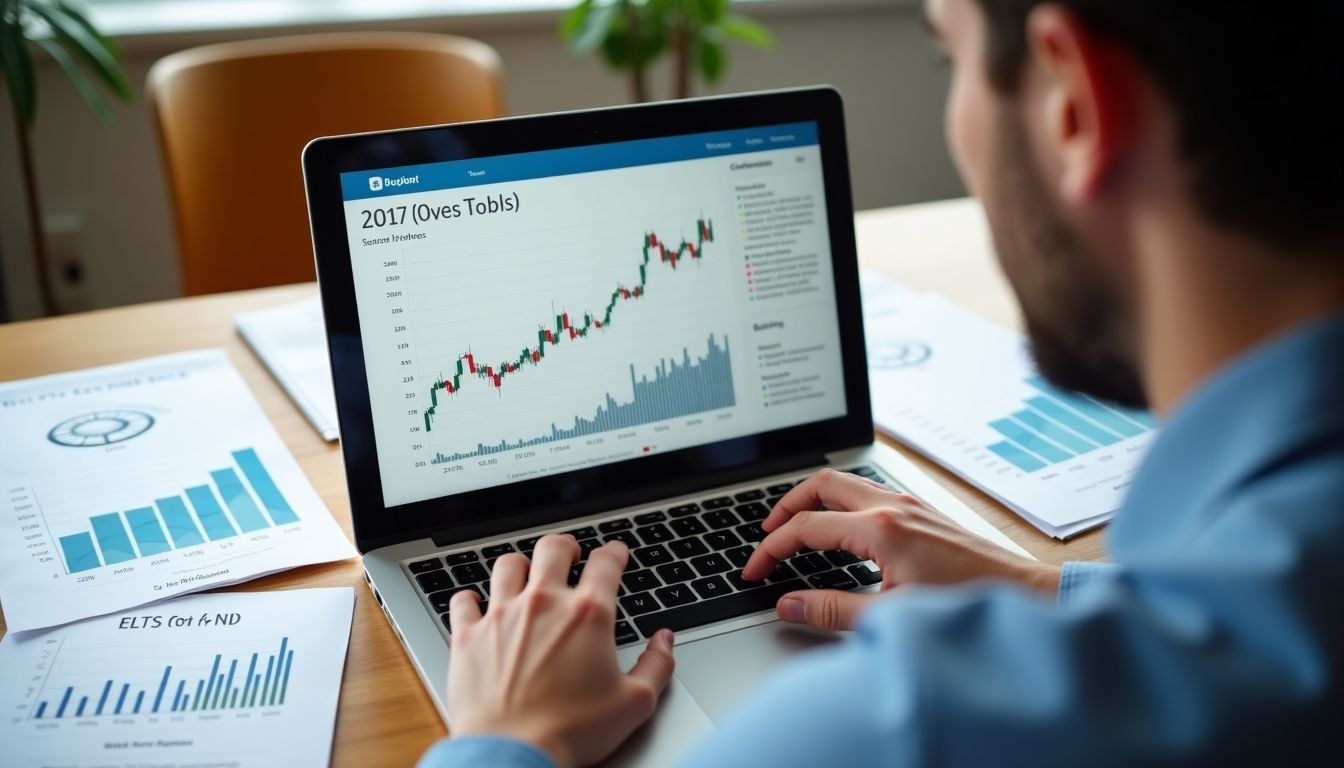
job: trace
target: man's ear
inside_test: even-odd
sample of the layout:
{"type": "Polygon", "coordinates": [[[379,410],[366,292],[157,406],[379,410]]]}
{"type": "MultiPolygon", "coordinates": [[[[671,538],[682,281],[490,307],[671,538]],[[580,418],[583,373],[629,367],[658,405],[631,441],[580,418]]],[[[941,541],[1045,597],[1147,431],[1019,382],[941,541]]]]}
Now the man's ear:
{"type": "Polygon", "coordinates": [[[1097,34],[1073,12],[1052,3],[1043,3],[1032,11],[1026,23],[1031,67],[1035,69],[1041,97],[1034,104],[1045,113],[1036,116],[1046,135],[1042,137],[1045,149],[1055,156],[1048,165],[1058,170],[1057,192],[1065,202],[1082,202],[1095,198],[1119,169],[1135,139],[1139,123],[1141,70],[1133,57],[1112,42],[1097,34]]]}

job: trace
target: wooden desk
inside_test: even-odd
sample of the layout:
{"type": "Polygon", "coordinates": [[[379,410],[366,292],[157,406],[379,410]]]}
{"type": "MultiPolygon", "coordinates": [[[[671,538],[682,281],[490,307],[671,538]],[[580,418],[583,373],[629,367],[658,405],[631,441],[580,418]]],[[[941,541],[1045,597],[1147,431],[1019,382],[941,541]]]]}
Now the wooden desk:
{"type": "MultiPolygon", "coordinates": [[[[322,441],[233,329],[233,316],[239,311],[272,306],[313,294],[314,285],[300,285],[139,305],[66,317],[0,326],[0,381],[119,362],[153,355],[209,347],[224,347],[310,480],[349,536],[351,529],[339,448],[322,441]]],[[[446,732],[398,642],[365,587],[358,560],[341,563],[307,567],[249,582],[229,589],[258,590],[347,585],[356,587],[357,603],[335,731],[334,765],[411,765],[431,742],[446,732]]],[[[862,261],[914,287],[938,291],[993,320],[1011,327],[1018,323],[1017,309],[994,263],[979,208],[968,200],[865,212],[856,217],[862,261]]],[[[1103,556],[1101,534],[1095,531],[1064,544],[1051,540],[980,493],[916,455],[914,460],[955,492],[973,508],[1042,560],[1056,563],[1103,556]]],[[[0,636],[6,629],[0,616],[0,636]]]]}

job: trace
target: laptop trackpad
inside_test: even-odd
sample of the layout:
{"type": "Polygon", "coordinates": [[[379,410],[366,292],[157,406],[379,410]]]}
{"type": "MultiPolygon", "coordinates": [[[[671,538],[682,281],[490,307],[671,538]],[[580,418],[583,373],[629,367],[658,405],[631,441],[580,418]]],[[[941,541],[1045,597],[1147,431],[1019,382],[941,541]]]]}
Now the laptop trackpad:
{"type": "Polygon", "coordinates": [[[721,721],[744,697],[755,689],[771,671],[775,670],[790,657],[806,650],[839,640],[840,635],[776,621],[678,646],[674,649],[677,661],[676,675],[696,701],[715,722],[721,721]]]}

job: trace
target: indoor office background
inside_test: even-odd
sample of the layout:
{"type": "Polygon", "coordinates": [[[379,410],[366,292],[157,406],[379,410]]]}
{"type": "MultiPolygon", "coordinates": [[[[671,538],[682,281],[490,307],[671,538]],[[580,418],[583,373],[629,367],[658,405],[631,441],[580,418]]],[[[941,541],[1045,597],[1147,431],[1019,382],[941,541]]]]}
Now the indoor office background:
{"type": "MultiPolygon", "coordinates": [[[[557,20],[572,0],[86,0],[96,23],[120,43],[136,99],[130,104],[113,103],[115,125],[103,126],[49,57],[38,59],[39,116],[32,135],[35,169],[60,311],[70,312],[165,299],[180,295],[179,269],[168,197],[157,142],[142,91],[147,69],[164,55],[197,45],[270,36],[349,30],[409,30],[443,32],[480,39],[495,48],[503,61],[506,111],[515,115],[617,104],[629,100],[625,80],[593,57],[574,57],[557,35],[557,20]]],[[[737,0],[736,9],[769,25],[777,44],[769,52],[734,43],[724,79],[698,93],[723,93],[821,83],[835,84],[845,95],[856,209],[955,197],[964,193],[943,144],[941,121],[947,76],[924,29],[917,0],[737,0]]],[[[41,315],[13,116],[8,96],[0,106],[0,259],[9,321],[41,315]]],[[[653,73],[654,98],[665,98],[668,80],[665,63],[653,73]]],[[[239,227],[246,227],[247,200],[239,200],[239,227]]],[[[275,173],[300,173],[297,156],[292,166],[275,168],[275,173]]]]}

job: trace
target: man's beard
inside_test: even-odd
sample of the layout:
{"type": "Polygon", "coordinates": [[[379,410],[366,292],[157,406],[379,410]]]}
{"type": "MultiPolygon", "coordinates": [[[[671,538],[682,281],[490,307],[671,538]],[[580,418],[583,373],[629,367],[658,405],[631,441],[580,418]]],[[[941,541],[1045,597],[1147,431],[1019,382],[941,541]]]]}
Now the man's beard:
{"type": "Polygon", "coordinates": [[[1121,284],[1103,272],[1096,257],[1061,216],[1033,162],[1033,154],[1018,115],[1005,106],[996,133],[997,138],[987,187],[982,195],[1000,263],[1022,307],[1031,352],[1042,374],[1057,386],[1129,407],[1148,407],[1136,357],[1136,335],[1131,304],[1121,284]]]}

